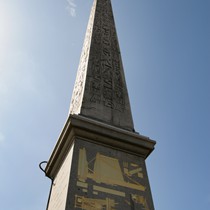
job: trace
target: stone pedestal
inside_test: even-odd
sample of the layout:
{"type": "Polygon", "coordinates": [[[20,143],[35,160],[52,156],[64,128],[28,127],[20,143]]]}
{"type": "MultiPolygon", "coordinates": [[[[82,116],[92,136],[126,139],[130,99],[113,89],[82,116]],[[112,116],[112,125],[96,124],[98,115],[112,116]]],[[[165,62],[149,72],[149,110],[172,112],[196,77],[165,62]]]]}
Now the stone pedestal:
{"type": "Polygon", "coordinates": [[[49,203],[47,210],[70,210],[74,209],[95,210],[154,210],[145,162],[146,157],[151,153],[154,148],[155,142],[144,136],[102,123],[80,116],[74,115],[69,117],[47,165],[46,170],[46,175],[53,180],[49,203]]]}

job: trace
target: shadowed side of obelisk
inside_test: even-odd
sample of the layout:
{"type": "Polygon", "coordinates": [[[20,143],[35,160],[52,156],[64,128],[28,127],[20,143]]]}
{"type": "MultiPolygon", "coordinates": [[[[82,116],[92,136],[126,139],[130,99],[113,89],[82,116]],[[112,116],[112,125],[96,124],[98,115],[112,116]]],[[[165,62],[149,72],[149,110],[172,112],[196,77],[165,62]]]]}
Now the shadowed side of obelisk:
{"type": "Polygon", "coordinates": [[[133,131],[134,128],[128,94],[126,84],[122,62],[114,20],[111,4],[110,0],[95,0],[93,6],[87,30],[81,57],[76,81],[73,93],[70,109],[70,114],[79,114],[115,126],[128,130],[133,131]]]}

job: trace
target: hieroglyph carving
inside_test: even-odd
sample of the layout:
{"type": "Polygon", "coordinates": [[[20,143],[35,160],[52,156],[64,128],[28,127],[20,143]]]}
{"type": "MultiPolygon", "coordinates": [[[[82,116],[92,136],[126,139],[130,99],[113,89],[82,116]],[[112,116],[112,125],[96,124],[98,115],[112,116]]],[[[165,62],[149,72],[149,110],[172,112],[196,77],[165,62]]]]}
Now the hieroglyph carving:
{"type": "Polygon", "coordinates": [[[80,113],[81,106],[88,108],[95,108],[97,104],[123,112],[125,108],[125,97],[127,97],[127,93],[124,76],[121,58],[113,16],[110,0],[95,0],[91,13],[81,57],[71,103],[70,112],[72,114],[76,114],[80,113]]]}
{"type": "Polygon", "coordinates": [[[89,92],[90,98],[86,99],[87,103],[91,102],[93,107],[95,102],[96,103],[102,104],[107,107],[123,112],[125,107],[124,95],[126,94],[124,84],[122,73],[123,69],[122,68],[120,53],[114,21],[110,1],[106,0],[101,1],[99,0],[97,4],[93,31],[92,44],[90,51],[90,62],[88,67],[89,69],[87,73],[88,77],[87,78],[89,85],[87,85],[87,91],[89,92]]]}

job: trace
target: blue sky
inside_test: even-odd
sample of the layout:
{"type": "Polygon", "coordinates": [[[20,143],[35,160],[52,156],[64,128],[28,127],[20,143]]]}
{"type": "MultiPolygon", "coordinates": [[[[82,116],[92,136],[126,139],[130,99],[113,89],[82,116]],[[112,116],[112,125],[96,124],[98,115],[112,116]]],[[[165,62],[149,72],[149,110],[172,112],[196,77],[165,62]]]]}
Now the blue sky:
{"type": "MultiPolygon", "coordinates": [[[[156,210],[205,210],[210,209],[210,64],[210,0],[112,0],[115,19],[130,99],[134,121],[136,131],[157,141],[156,150],[147,158],[147,165],[154,203],[156,210]]],[[[67,117],[73,87],[90,11],[93,0],[0,0],[0,170],[0,210],[42,210],[46,208],[47,201],[50,188],[50,180],[39,170],[38,165],[41,161],[48,159],[60,133],[67,117]]]]}

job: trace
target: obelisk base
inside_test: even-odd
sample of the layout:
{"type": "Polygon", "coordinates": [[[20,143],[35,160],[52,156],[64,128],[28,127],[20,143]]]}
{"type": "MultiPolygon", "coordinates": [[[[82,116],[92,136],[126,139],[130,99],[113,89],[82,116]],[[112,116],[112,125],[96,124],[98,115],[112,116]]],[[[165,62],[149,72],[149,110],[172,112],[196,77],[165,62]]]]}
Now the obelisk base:
{"type": "Polygon", "coordinates": [[[88,210],[92,209],[123,210],[141,210],[153,210],[154,208],[145,163],[146,158],[154,148],[155,142],[145,137],[132,132],[127,131],[80,116],[73,115],[69,117],[56,146],[48,163],[46,169],[46,175],[53,180],[52,189],[48,206],[48,210],[61,210],[84,209],[88,210]]]}

